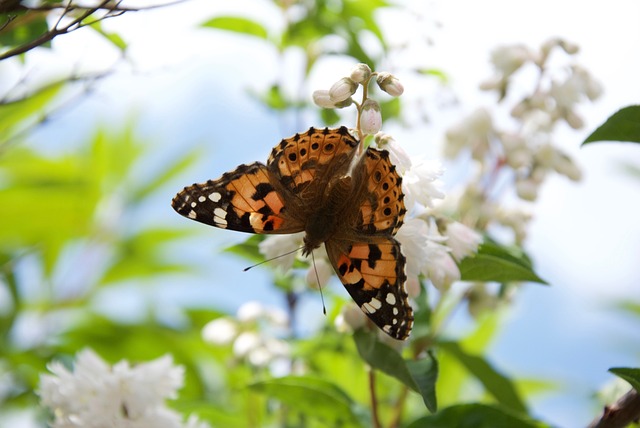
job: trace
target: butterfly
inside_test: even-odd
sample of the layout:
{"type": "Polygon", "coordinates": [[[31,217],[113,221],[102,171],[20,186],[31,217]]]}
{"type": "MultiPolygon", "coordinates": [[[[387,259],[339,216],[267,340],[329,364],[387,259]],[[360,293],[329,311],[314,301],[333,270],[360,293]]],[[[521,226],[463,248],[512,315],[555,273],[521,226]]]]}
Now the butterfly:
{"type": "Polygon", "coordinates": [[[391,162],[387,151],[370,147],[357,156],[359,141],[345,127],[318,129],[312,127],[308,131],[283,140],[273,148],[266,164],[258,162],[241,166],[217,179],[186,187],[173,198],[172,207],[180,214],[190,219],[220,228],[259,234],[288,234],[304,231],[302,254],[307,255],[324,244],[329,259],[337,275],[355,302],[376,325],[393,338],[403,340],[409,336],[413,323],[413,314],[405,288],[405,261],[400,244],[394,237],[401,225],[406,211],[401,187],[402,179],[391,162]]]}

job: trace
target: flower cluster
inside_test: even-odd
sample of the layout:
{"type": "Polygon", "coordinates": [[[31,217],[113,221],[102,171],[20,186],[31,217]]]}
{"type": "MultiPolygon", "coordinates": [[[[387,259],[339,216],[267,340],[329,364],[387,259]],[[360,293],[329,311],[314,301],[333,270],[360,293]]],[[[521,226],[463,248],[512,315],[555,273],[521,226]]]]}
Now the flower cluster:
{"type": "Polygon", "coordinates": [[[243,360],[255,367],[268,367],[276,371],[280,368],[287,367],[290,359],[291,350],[287,342],[278,338],[279,334],[286,330],[288,325],[288,317],[283,311],[273,308],[268,308],[257,302],[247,302],[238,309],[235,318],[227,317],[218,318],[206,324],[202,331],[202,336],[205,342],[220,346],[231,345],[236,358],[243,360]]]}
{"type": "MultiPolygon", "coordinates": [[[[576,182],[581,179],[581,171],[571,157],[556,145],[553,134],[562,123],[574,129],[581,128],[583,121],[577,110],[579,103],[597,99],[602,91],[600,84],[584,69],[572,62],[579,46],[561,39],[555,38],[545,42],[537,51],[522,45],[505,46],[493,50],[491,60],[495,70],[494,76],[480,84],[480,89],[496,92],[508,118],[497,117],[501,109],[478,108],[446,132],[445,158],[456,159],[461,155],[470,156],[474,165],[471,176],[463,189],[453,193],[439,209],[443,212],[454,212],[461,221],[476,230],[485,231],[494,226],[511,231],[514,244],[521,245],[526,236],[527,225],[531,217],[524,204],[507,205],[500,197],[511,192],[520,200],[530,202],[538,198],[542,185],[553,172],[576,182]]],[[[495,298],[483,284],[472,284],[467,294],[470,310],[474,316],[484,309],[495,308],[495,298]]]]}
{"type": "Polygon", "coordinates": [[[367,64],[359,64],[351,70],[349,77],[344,77],[334,83],[329,90],[316,90],[313,94],[313,102],[320,107],[327,108],[343,108],[355,104],[358,111],[358,132],[361,138],[365,135],[374,135],[379,132],[382,126],[382,120],[379,103],[368,97],[368,87],[371,80],[375,77],[375,81],[380,89],[392,96],[397,97],[403,93],[404,89],[399,80],[393,75],[387,72],[373,72],[367,64]],[[363,91],[361,103],[356,102],[352,97],[357,91],[360,85],[363,91]]]}
{"type": "Polygon", "coordinates": [[[176,399],[178,389],[182,387],[184,379],[184,369],[180,366],[174,366],[171,357],[167,355],[152,361],[132,366],[124,359],[111,367],[89,348],[78,353],[73,372],[59,362],[52,362],[48,367],[51,374],[42,375],[40,381],[40,394],[43,405],[51,409],[55,419],[51,425],[55,428],[98,428],[103,427],[126,428],[164,427],[171,428],[205,428],[209,425],[200,421],[192,415],[185,423],[180,415],[165,405],[165,399],[176,399]]]}

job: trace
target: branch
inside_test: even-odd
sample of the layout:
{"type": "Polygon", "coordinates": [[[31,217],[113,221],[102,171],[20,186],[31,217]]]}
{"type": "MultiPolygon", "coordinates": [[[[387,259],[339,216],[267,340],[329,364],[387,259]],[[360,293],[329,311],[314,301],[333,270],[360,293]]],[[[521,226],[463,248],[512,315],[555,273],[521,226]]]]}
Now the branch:
{"type": "MultiPolygon", "coordinates": [[[[100,10],[103,10],[111,12],[135,12],[160,8],[185,2],[188,0],[176,0],[165,3],[147,6],[133,7],[121,6],[120,2],[113,4],[106,4],[102,3],[96,7],[100,10]]],[[[15,10],[40,11],[51,11],[61,9],[65,9],[69,11],[80,10],[87,10],[92,9],[96,6],[89,6],[74,4],[68,6],[61,3],[56,4],[44,4],[32,7],[21,5],[15,10]]]]}
{"type": "Polygon", "coordinates": [[[376,381],[374,369],[372,367],[368,367],[369,390],[370,394],[371,404],[372,422],[374,428],[381,428],[381,425],[378,413],[378,403],[375,389],[376,381]]]}
{"type": "Polygon", "coordinates": [[[631,390],[624,395],[615,403],[609,406],[605,406],[604,410],[602,415],[592,421],[588,428],[622,428],[627,426],[633,422],[638,422],[640,419],[640,395],[636,390],[631,390]]]}
{"type": "MultiPolygon", "coordinates": [[[[0,54],[0,61],[16,56],[49,42],[59,35],[69,33],[85,26],[93,24],[111,17],[119,16],[126,12],[133,12],[174,5],[188,0],[177,0],[162,4],[136,8],[120,6],[120,2],[112,3],[112,0],[103,0],[93,6],[83,6],[75,4],[71,1],[65,4],[43,5],[37,7],[29,8],[21,6],[22,10],[37,11],[49,11],[63,9],[62,13],[56,24],[50,30],[28,43],[19,46],[0,54]],[[74,11],[81,11],[80,15],[65,26],[59,27],[62,20],[65,16],[74,11]],[[84,20],[99,11],[107,11],[104,15],[88,23],[83,23],[84,20]]],[[[10,21],[1,27],[4,29],[10,21]]]]}
{"type": "MultiPolygon", "coordinates": [[[[67,25],[60,28],[57,27],[60,21],[68,11],[70,7],[70,2],[55,26],[50,30],[39,37],[28,43],[17,47],[6,52],[0,55],[0,61],[26,52],[36,47],[43,45],[59,35],[68,33],[82,27],[81,22],[88,17],[99,10],[103,6],[107,4],[111,0],[103,0],[100,4],[92,8],[86,10],[77,18],[67,25]],[[75,26],[77,28],[71,28],[75,26]]],[[[109,15],[105,15],[103,19],[107,18],[109,15]]]]}

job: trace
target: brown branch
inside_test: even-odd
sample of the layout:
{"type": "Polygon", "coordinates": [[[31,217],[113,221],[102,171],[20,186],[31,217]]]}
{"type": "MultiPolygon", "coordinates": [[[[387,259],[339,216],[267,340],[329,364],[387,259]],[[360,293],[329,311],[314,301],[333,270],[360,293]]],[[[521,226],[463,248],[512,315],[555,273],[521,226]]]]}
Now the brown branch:
{"type": "Polygon", "coordinates": [[[627,426],[633,422],[638,422],[640,419],[640,395],[636,390],[631,390],[624,395],[615,403],[609,406],[605,406],[602,415],[592,421],[588,428],[622,428],[627,426]]]}
{"type": "MultiPolygon", "coordinates": [[[[121,6],[120,2],[113,4],[102,4],[98,6],[98,10],[103,10],[111,12],[134,12],[155,9],[182,3],[189,0],[176,0],[170,2],[148,6],[136,7],[131,7],[121,6]]],[[[67,9],[68,11],[83,10],[88,10],[97,6],[87,6],[75,4],[72,4],[68,7],[60,3],[58,4],[46,4],[32,7],[24,6],[20,6],[20,10],[37,11],[51,11],[61,9],[67,9]]]]}
{"type": "MultiPolygon", "coordinates": [[[[101,5],[106,5],[111,0],[104,0],[97,6],[86,10],[78,17],[65,26],[58,28],[58,26],[61,20],[68,11],[67,8],[53,28],[39,37],[30,42],[10,50],[0,55],[0,60],[2,60],[24,53],[34,48],[42,45],[52,40],[59,35],[68,33],[82,27],[81,22],[88,17],[99,10],[101,5]]],[[[109,17],[106,14],[104,18],[109,17]]],[[[70,2],[67,6],[69,7],[70,2]]]]}
{"type": "MultiPolygon", "coordinates": [[[[71,1],[65,4],[51,5],[44,5],[32,8],[23,7],[23,9],[34,11],[47,11],[59,9],[64,9],[56,24],[50,30],[28,43],[16,47],[0,54],[0,61],[22,54],[51,41],[56,37],[60,35],[69,33],[78,29],[101,21],[110,18],[121,15],[126,12],[132,12],[146,10],[173,5],[187,1],[188,0],[177,0],[162,4],[137,8],[133,8],[120,6],[120,2],[112,3],[112,0],[104,0],[93,6],[82,6],[75,4],[71,1]],[[62,20],[66,15],[74,11],[83,11],[80,15],[65,26],[59,27],[62,20]],[[104,15],[89,22],[85,23],[81,22],[98,11],[107,11],[104,15]]],[[[3,28],[7,27],[8,23],[2,27],[3,28]]]]}
{"type": "Polygon", "coordinates": [[[371,404],[372,422],[374,428],[381,428],[381,424],[379,419],[378,410],[378,403],[375,388],[376,383],[375,376],[375,372],[372,367],[368,367],[368,372],[369,388],[371,404]]]}

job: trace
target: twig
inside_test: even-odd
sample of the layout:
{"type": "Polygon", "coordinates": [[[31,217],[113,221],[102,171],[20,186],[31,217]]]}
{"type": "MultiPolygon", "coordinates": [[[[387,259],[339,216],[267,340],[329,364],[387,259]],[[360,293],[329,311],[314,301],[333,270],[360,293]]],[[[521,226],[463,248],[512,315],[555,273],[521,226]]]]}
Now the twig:
{"type": "MultiPolygon", "coordinates": [[[[10,50],[0,55],[0,60],[2,60],[19,55],[44,44],[52,40],[59,35],[68,33],[76,30],[82,27],[82,21],[99,10],[101,6],[105,5],[111,0],[103,0],[100,4],[92,8],[86,10],[77,18],[67,25],[58,28],[58,25],[63,16],[68,12],[68,6],[67,8],[53,28],[39,37],[30,42],[10,50]]],[[[105,19],[110,16],[106,15],[101,19],[105,19]]]]}
{"type": "Polygon", "coordinates": [[[588,428],[622,428],[627,426],[633,422],[638,422],[640,419],[640,395],[636,390],[631,390],[624,395],[615,403],[605,407],[601,416],[592,421],[588,428]]]}
{"type": "Polygon", "coordinates": [[[104,0],[93,6],[80,6],[70,1],[64,5],[60,4],[54,5],[44,5],[32,8],[23,8],[32,11],[47,11],[60,9],[64,9],[56,24],[48,31],[30,42],[16,47],[0,54],[0,61],[11,57],[16,56],[49,42],[59,35],[66,34],[109,18],[119,16],[126,12],[132,12],[152,9],[181,3],[188,0],[177,0],[162,4],[136,8],[120,6],[120,2],[113,4],[111,0],[104,0]],[[69,24],[59,27],[62,19],[75,10],[82,11],[78,17],[72,20],[69,24]],[[83,23],[84,20],[99,11],[107,11],[104,15],[89,22],[83,23]]]}
{"type": "Polygon", "coordinates": [[[400,425],[404,408],[405,403],[408,395],[408,387],[403,386],[402,390],[398,398],[394,407],[394,414],[391,422],[389,426],[391,428],[398,428],[400,425]]]}
{"type": "Polygon", "coordinates": [[[373,428],[381,428],[381,424],[379,419],[378,410],[378,405],[376,393],[375,388],[376,383],[375,378],[375,371],[372,367],[368,367],[368,372],[369,386],[371,405],[372,420],[373,428]]]}

